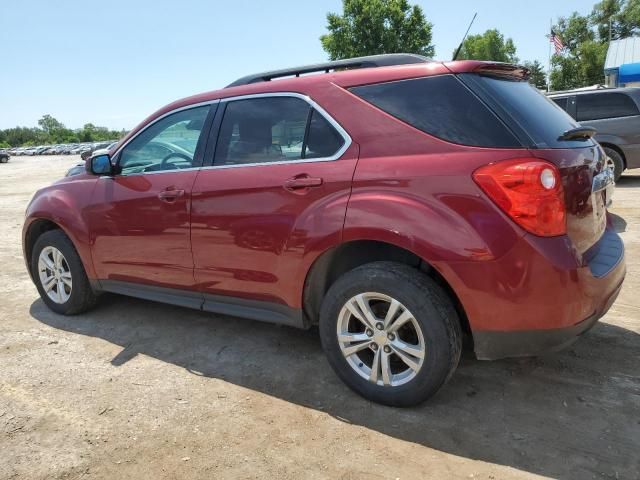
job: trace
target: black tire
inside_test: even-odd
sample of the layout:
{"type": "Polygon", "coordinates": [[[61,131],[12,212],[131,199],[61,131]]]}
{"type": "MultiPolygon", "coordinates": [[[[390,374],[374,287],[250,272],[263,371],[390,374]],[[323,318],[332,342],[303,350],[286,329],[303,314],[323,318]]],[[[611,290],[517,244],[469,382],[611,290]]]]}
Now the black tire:
{"type": "Polygon", "coordinates": [[[9,159],[9,158],[5,156],[1,156],[3,157],[0,157],[0,163],[7,163],[9,159]]]}
{"type": "Polygon", "coordinates": [[[615,150],[609,147],[603,147],[606,154],[612,161],[614,165],[614,178],[617,183],[622,174],[625,168],[623,159],[621,155],[615,150]]]}
{"type": "Polygon", "coordinates": [[[65,315],[74,315],[87,311],[95,305],[97,297],[91,286],[86,274],[83,264],[70,239],[60,230],[51,230],[42,234],[36,241],[32,251],[31,262],[31,268],[32,276],[42,300],[54,312],[65,315]],[[62,253],[71,274],[72,286],[69,298],[63,303],[57,303],[48,296],[40,279],[38,265],[40,253],[47,247],[54,247],[62,253]]]}
{"type": "Polygon", "coordinates": [[[419,404],[435,394],[453,374],[460,360],[462,345],[462,334],[459,320],[451,301],[445,293],[433,280],[417,270],[408,266],[391,262],[375,262],[357,268],[343,275],[331,287],[324,298],[321,308],[319,329],[323,348],[334,371],[350,388],[369,400],[390,406],[405,407],[419,404]],[[347,301],[356,295],[366,292],[376,292],[396,299],[410,311],[420,327],[424,338],[425,354],[422,366],[411,380],[404,384],[396,386],[385,386],[373,383],[362,377],[352,368],[343,355],[338,340],[337,330],[340,312],[347,301]]]}

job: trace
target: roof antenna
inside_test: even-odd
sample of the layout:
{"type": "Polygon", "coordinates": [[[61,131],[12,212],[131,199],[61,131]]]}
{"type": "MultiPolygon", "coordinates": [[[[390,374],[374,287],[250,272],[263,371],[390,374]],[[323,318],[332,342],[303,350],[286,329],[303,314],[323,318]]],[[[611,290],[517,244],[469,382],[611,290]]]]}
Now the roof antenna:
{"type": "Polygon", "coordinates": [[[477,14],[477,12],[476,12],[473,17],[465,34],[461,42],[452,59],[452,62],[456,60],[463,46],[463,44],[476,18],[477,14]]]}

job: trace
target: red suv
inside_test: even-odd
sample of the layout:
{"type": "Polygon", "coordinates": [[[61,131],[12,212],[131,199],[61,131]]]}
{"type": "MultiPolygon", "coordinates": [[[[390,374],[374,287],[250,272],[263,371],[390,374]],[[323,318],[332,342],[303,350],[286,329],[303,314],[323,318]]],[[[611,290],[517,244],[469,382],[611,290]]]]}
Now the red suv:
{"type": "Polygon", "coordinates": [[[604,191],[613,179],[601,148],[591,138],[595,130],[581,126],[527,83],[527,69],[511,65],[475,61],[433,62],[418,56],[399,54],[360,58],[248,76],[223,89],[174,102],[150,116],[107,154],[93,156],[85,173],[63,179],[37,192],[27,210],[23,239],[26,264],[44,302],[54,311],[68,316],[92,308],[100,292],[113,292],[207,311],[306,328],[318,324],[322,345],[335,372],[352,388],[370,400],[396,406],[414,405],[434,394],[453,373],[460,359],[463,336],[468,336],[478,359],[489,359],[536,354],[566,346],[591,327],[608,310],[620,290],[625,273],[623,245],[606,214],[604,191]]]}

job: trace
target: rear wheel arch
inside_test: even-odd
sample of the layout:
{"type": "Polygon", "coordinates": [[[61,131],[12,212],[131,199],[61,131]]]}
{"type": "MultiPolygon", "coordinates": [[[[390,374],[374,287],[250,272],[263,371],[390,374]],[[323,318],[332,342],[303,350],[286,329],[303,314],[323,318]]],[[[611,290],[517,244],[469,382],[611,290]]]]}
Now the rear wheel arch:
{"type": "Polygon", "coordinates": [[[457,295],[445,278],[429,262],[407,249],[390,243],[374,240],[354,240],[332,247],[320,255],[313,263],[307,273],[304,284],[302,303],[305,316],[309,319],[311,324],[317,324],[322,302],[329,289],[341,276],[350,271],[365,264],[383,261],[388,261],[409,266],[421,272],[432,279],[443,288],[453,303],[461,323],[461,327],[464,333],[471,333],[470,326],[464,308],[457,295]]]}

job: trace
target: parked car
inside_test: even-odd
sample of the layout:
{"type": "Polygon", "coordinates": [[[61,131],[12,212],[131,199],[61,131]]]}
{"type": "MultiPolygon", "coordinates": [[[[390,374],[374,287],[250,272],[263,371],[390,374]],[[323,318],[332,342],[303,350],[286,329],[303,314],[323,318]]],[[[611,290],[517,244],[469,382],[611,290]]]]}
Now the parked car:
{"type": "Polygon", "coordinates": [[[9,161],[10,157],[8,151],[4,150],[0,150],[0,163],[6,163],[9,161]]]}
{"type": "Polygon", "coordinates": [[[594,90],[576,90],[549,94],[550,98],[568,113],[582,125],[594,127],[597,131],[595,138],[602,146],[609,159],[610,167],[614,168],[616,182],[626,168],[640,168],[640,88],[605,88],[594,90]]]}
{"type": "Polygon", "coordinates": [[[602,148],[590,138],[593,130],[581,127],[529,84],[526,68],[481,61],[430,62],[421,56],[398,54],[360,58],[250,75],[223,89],[176,101],[153,114],[122,140],[114,151],[91,156],[85,173],[68,177],[38,191],[27,208],[22,243],[27,267],[45,305],[58,314],[73,315],[92,309],[100,292],[112,292],[199,309],[303,328],[318,324],[322,345],[334,370],[348,386],[372,401],[399,406],[415,405],[437,392],[453,373],[460,359],[463,335],[468,336],[478,359],[489,359],[536,354],[565,347],[590,328],[607,312],[620,290],[625,275],[624,248],[607,215],[603,191],[613,181],[602,148]]]}

